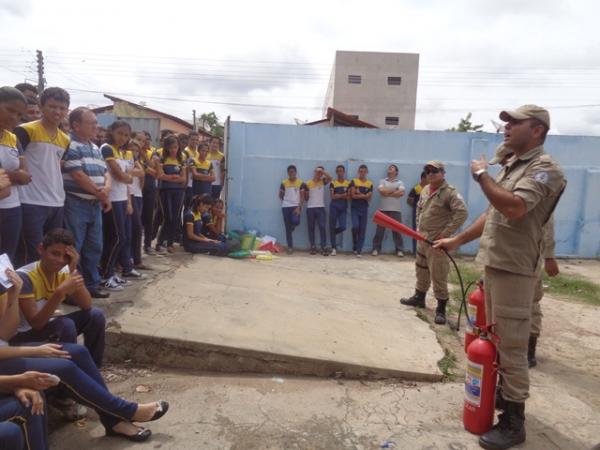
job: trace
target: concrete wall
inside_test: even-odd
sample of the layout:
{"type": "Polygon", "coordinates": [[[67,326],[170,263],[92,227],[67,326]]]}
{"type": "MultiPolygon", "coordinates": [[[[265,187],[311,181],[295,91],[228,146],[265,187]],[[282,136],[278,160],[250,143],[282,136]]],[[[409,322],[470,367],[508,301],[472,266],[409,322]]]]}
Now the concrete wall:
{"type": "MultiPolygon", "coordinates": [[[[305,180],[310,178],[315,165],[322,164],[332,173],[336,164],[345,164],[348,176],[354,176],[360,164],[365,163],[369,166],[369,178],[375,182],[384,177],[387,165],[394,162],[399,166],[400,176],[408,190],[417,182],[424,163],[432,159],[441,159],[447,163],[447,181],[456,186],[469,205],[469,224],[485,210],[487,203],[478,186],[470,177],[468,162],[483,153],[490,159],[503,136],[494,134],[424,131],[380,130],[339,127],[335,128],[231,122],[227,152],[229,184],[228,195],[228,229],[254,229],[286,241],[277,191],[281,180],[286,177],[286,167],[293,162],[298,168],[299,177],[305,180]]],[[[568,186],[555,213],[557,253],[562,256],[575,256],[589,258],[600,257],[600,138],[576,136],[549,136],[545,147],[564,168],[568,181],[568,186]]],[[[294,234],[294,243],[297,248],[308,248],[306,218],[303,211],[302,223],[294,234]]],[[[374,225],[369,223],[364,251],[369,251],[374,233],[374,225]]],[[[412,212],[408,205],[403,204],[403,222],[410,225],[412,212]]],[[[344,233],[343,250],[351,250],[351,236],[349,230],[344,233]]],[[[462,253],[474,254],[479,246],[476,242],[463,247],[462,253]]],[[[379,196],[376,192],[371,203],[370,216],[379,206],[379,196]]],[[[383,251],[392,251],[391,236],[387,232],[383,251]]],[[[410,248],[410,241],[405,238],[405,248],[410,248]]]]}
{"type": "Polygon", "coordinates": [[[337,51],[334,66],[332,73],[333,85],[328,87],[326,98],[325,111],[328,105],[349,115],[358,115],[359,119],[382,128],[414,129],[418,73],[419,55],[402,53],[360,52],[337,51]],[[403,78],[400,86],[388,86],[388,76],[399,76],[403,78]],[[399,117],[399,126],[390,126],[385,124],[385,116],[399,117]],[[348,84],[348,75],[360,75],[362,79],[362,84],[348,84]]]}

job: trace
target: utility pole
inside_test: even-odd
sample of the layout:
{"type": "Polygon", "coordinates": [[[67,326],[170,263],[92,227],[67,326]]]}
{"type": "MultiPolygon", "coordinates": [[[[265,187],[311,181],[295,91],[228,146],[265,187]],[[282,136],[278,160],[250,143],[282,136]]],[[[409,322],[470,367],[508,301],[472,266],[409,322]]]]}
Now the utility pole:
{"type": "Polygon", "coordinates": [[[196,123],[197,125],[196,116],[196,111],[197,110],[193,109],[193,130],[196,131],[197,131],[197,127],[196,123]]]}
{"type": "Polygon", "coordinates": [[[38,93],[41,94],[44,89],[46,82],[45,78],[44,77],[44,59],[43,54],[41,50],[36,50],[37,67],[38,81],[38,93]]]}

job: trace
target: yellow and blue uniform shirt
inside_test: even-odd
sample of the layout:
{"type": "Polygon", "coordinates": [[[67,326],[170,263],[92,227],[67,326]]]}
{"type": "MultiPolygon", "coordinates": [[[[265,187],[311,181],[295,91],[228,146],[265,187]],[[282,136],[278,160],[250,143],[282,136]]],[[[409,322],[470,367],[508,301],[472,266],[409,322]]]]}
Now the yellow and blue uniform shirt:
{"type": "MultiPolygon", "coordinates": [[[[193,160],[193,165],[197,172],[205,175],[209,175],[213,171],[213,167],[211,161],[207,159],[202,161],[197,158],[193,160]]],[[[193,191],[194,195],[198,195],[207,194],[211,192],[211,181],[207,181],[193,180],[193,191]]]]}
{"type": "MultiPolygon", "coordinates": [[[[166,157],[168,158],[161,159],[162,168],[165,175],[180,175],[185,167],[185,163],[183,159],[181,161],[176,158],[166,157]]],[[[159,186],[160,190],[177,189],[184,189],[184,183],[178,182],[169,181],[161,180],[159,186]]]]}
{"type": "MultiPolygon", "coordinates": [[[[115,161],[121,170],[126,173],[129,165],[128,161],[124,159],[124,154],[112,144],[104,143],[100,149],[103,157],[106,162],[115,161]]],[[[118,181],[114,175],[111,179],[111,189],[109,193],[109,198],[111,202],[118,202],[127,201],[128,190],[127,192],[128,184],[118,181]]],[[[109,171],[111,171],[110,165],[107,164],[109,171]]]]}
{"type": "MultiPolygon", "coordinates": [[[[6,171],[11,172],[19,169],[21,160],[23,157],[22,151],[19,149],[17,139],[15,135],[7,130],[2,130],[2,135],[0,138],[0,167],[6,171]]],[[[10,195],[4,199],[0,199],[0,209],[6,209],[20,207],[20,203],[18,187],[14,185],[10,187],[11,191],[10,195]]]]}
{"type": "Polygon", "coordinates": [[[203,234],[204,220],[200,212],[193,212],[192,210],[188,210],[184,215],[183,220],[184,225],[183,236],[184,242],[188,241],[192,242],[187,237],[187,224],[189,223],[193,224],[193,230],[194,234],[199,235],[203,234]]]}
{"type": "Polygon", "coordinates": [[[294,182],[287,179],[282,180],[280,187],[280,190],[284,192],[282,203],[282,208],[289,207],[295,207],[299,206],[300,202],[300,195],[302,194],[302,190],[306,188],[306,187],[302,180],[297,178],[294,182]]]}
{"type": "MultiPolygon", "coordinates": [[[[368,194],[369,192],[373,192],[373,183],[369,180],[362,181],[360,178],[354,178],[350,184],[349,189],[353,187],[358,190],[359,193],[364,194],[368,194]]],[[[368,208],[369,202],[364,199],[352,199],[351,203],[351,207],[356,208],[368,208]]]]}
{"type": "Polygon", "coordinates": [[[58,128],[55,137],[51,137],[39,120],[17,126],[15,133],[21,145],[24,155],[28,170],[32,178],[31,182],[25,185],[19,186],[20,203],[27,204],[54,207],[64,207],[65,194],[61,169],[61,160],[70,142],[69,136],[58,128]]]}
{"type": "MultiPolygon", "coordinates": [[[[350,181],[345,179],[341,182],[336,179],[330,182],[330,193],[338,195],[342,194],[347,195],[350,187],[350,181]]],[[[331,204],[340,207],[347,208],[347,198],[342,198],[344,199],[339,199],[331,200],[331,204]]]]}
{"type": "MultiPolygon", "coordinates": [[[[32,299],[36,301],[38,309],[42,308],[51,297],[59,286],[69,277],[70,271],[68,265],[54,275],[53,279],[47,279],[40,266],[40,260],[29,264],[18,269],[17,273],[23,281],[23,286],[19,296],[19,300],[32,299]]],[[[31,327],[21,312],[21,323],[17,332],[29,331],[31,327]]]]}

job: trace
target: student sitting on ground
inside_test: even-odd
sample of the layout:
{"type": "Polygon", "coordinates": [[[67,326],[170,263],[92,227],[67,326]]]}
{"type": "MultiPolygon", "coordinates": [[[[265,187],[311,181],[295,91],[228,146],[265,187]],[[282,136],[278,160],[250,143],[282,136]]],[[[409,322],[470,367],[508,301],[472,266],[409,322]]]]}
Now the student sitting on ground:
{"type": "Polygon", "coordinates": [[[105,316],[101,310],[92,306],[91,296],[86,288],[82,277],[77,270],[79,256],[74,246],[75,242],[72,233],[66,229],[58,228],[46,234],[38,248],[40,260],[22,267],[17,271],[24,283],[19,299],[22,319],[18,332],[11,340],[11,344],[47,341],[76,343],[78,335],[83,334],[84,342],[98,368],[102,365],[105,342],[105,316]],[[67,297],[78,306],[80,310],[53,318],[55,311],[67,297]]]}
{"type": "Polygon", "coordinates": [[[210,210],[210,215],[207,216],[209,219],[205,225],[203,234],[210,238],[219,240],[225,243],[224,224],[225,219],[224,206],[224,202],[220,199],[216,199],[218,200],[213,200],[214,202],[210,210]]]}
{"type": "MultiPolygon", "coordinates": [[[[101,375],[85,347],[75,344],[30,344],[30,346],[9,346],[5,343],[15,334],[19,321],[18,295],[22,287],[22,279],[13,271],[7,270],[7,276],[13,282],[13,287],[8,293],[0,294],[0,378],[20,378],[18,385],[40,391],[60,383],[59,388],[78,402],[94,409],[98,415],[107,435],[119,436],[138,443],[147,440],[152,434],[150,430],[140,427],[132,422],[146,422],[156,420],[163,416],[169,409],[168,402],[162,401],[140,404],[125,400],[110,393],[103,380],[101,375]],[[48,373],[59,378],[48,377],[48,373]],[[49,378],[54,378],[50,384],[49,378]]],[[[35,424],[39,445],[31,445],[34,441],[29,441],[31,450],[43,450],[47,448],[41,438],[46,436],[45,421],[41,424],[35,424]],[[42,424],[44,430],[38,430],[42,424]]],[[[39,412],[40,398],[33,393],[25,394],[33,403],[33,412],[39,412]]],[[[17,446],[8,446],[12,450],[21,448],[17,446]]],[[[1,410],[0,421],[4,417],[1,410]]]]}
{"type": "Polygon", "coordinates": [[[184,216],[184,235],[183,244],[186,251],[193,253],[209,253],[212,255],[223,256],[227,255],[228,251],[225,243],[217,239],[212,239],[203,234],[203,229],[205,225],[203,217],[210,209],[213,204],[213,200],[209,193],[201,196],[195,196],[192,198],[191,207],[184,216]]]}

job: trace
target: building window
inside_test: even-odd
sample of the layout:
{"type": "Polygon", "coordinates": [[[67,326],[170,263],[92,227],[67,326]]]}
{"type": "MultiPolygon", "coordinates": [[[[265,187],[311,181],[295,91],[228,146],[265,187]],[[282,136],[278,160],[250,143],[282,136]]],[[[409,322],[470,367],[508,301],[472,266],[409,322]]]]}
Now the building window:
{"type": "Polygon", "coordinates": [[[399,125],[399,117],[395,116],[386,116],[385,119],[385,124],[388,125],[399,125]]]}
{"type": "Polygon", "coordinates": [[[396,76],[389,76],[387,79],[388,85],[393,86],[397,86],[401,85],[402,79],[402,77],[396,76]]]}
{"type": "Polygon", "coordinates": [[[360,75],[348,75],[348,83],[351,84],[361,84],[362,80],[362,76],[360,75]]]}

